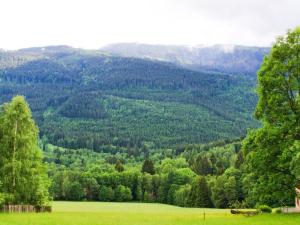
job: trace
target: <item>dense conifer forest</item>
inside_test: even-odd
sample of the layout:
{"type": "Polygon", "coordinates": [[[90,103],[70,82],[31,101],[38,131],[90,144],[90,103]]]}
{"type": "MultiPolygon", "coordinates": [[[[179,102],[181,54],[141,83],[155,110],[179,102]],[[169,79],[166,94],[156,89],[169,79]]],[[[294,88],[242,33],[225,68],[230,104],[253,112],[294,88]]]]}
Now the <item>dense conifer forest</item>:
{"type": "Polygon", "coordinates": [[[24,95],[29,103],[40,130],[40,137],[46,136],[50,143],[63,147],[72,148],[88,148],[99,152],[104,151],[110,146],[130,148],[141,148],[145,142],[158,148],[165,147],[175,147],[180,144],[205,143],[222,139],[232,139],[246,134],[246,129],[259,126],[251,115],[257,100],[254,90],[256,81],[252,78],[246,78],[241,75],[222,74],[214,72],[195,72],[170,63],[142,59],[108,56],[96,51],[88,51],[61,46],[21,50],[13,52],[1,52],[0,87],[0,103],[8,101],[15,95],[24,95]]]}

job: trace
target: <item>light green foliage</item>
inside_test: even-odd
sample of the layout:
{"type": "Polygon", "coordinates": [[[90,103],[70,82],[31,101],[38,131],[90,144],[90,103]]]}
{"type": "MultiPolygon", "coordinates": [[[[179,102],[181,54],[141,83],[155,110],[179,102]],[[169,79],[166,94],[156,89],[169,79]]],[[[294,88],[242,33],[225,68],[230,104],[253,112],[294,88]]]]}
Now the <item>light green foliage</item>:
{"type": "Polygon", "coordinates": [[[184,168],[188,167],[188,164],[185,158],[179,158],[173,159],[167,158],[163,160],[161,164],[160,171],[162,173],[169,173],[175,170],[175,169],[184,168]]]}
{"type": "Polygon", "coordinates": [[[50,183],[46,173],[46,169],[42,162],[42,155],[40,150],[38,147],[38,130],[32,118],[31,112],[25,100],[21,95],[13,98],[11,102],[4,105],[0,117],[0,180],[2,183],[2,189],[5,194],[10,197],[6,199],[7,203],[19,203],[41,205],[47,203],[49,199],[48,188],[50,183]]]}
{"type": "Polygon", "coordinates": [[[118,185],[115,191],[115,200],[119,202],[125,201],[129,201],[132,200],[132,196],[130,188],[126,187],[122,185],[118,185]]]}

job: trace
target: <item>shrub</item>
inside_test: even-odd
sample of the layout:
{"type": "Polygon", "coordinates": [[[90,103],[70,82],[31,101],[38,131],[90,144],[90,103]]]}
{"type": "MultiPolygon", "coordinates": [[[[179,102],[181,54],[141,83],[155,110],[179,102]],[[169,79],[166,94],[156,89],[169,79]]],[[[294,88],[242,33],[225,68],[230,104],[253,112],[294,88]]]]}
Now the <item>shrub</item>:
{"type": "Polygon", "coordinates": [[[279,213],[278,214],[282,213],[282,212],[281,208],[277,208],[275,211],[275,213],[279,213]]]}
{"type": "Polygon", "coordinates": [[[263,213],[272,213],[272,208],[267,205],[260,205],[256,207],[257,209],[258,210],[263,213]]]}

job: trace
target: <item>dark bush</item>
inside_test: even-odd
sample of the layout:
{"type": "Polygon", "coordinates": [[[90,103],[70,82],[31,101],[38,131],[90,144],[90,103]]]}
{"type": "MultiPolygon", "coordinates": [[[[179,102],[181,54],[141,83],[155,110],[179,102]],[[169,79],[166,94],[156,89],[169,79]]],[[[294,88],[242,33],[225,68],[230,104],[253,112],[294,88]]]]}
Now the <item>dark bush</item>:
{"type": "Polygon", "coordinates": [[[260,205],[256,207],[257,209],[258,210],[263,213],[272,213],[272,208],[267,205],[260,205]]]}

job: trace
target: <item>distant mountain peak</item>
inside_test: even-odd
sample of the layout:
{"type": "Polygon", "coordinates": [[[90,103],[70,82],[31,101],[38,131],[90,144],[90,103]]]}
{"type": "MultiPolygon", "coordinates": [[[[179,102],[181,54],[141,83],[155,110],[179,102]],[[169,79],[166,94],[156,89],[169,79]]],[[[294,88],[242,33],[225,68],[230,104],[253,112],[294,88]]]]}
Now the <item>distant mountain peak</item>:
{"type": "Polygon", "coordinates": [[[229,44],[205,45],[157,45],[133,43],[116,43],[118,44],[113,44],[103,47],[101,50],[110,54],[125,57],[145,58],[149,59],[169,62],[174,63],[187,68],[200,71],[206,70],[213,71],[240,74],[251,74],[254,76],[262,61],[264,56],[268,53],[270,49],[266,47],[245,46],[229,44]]]}

